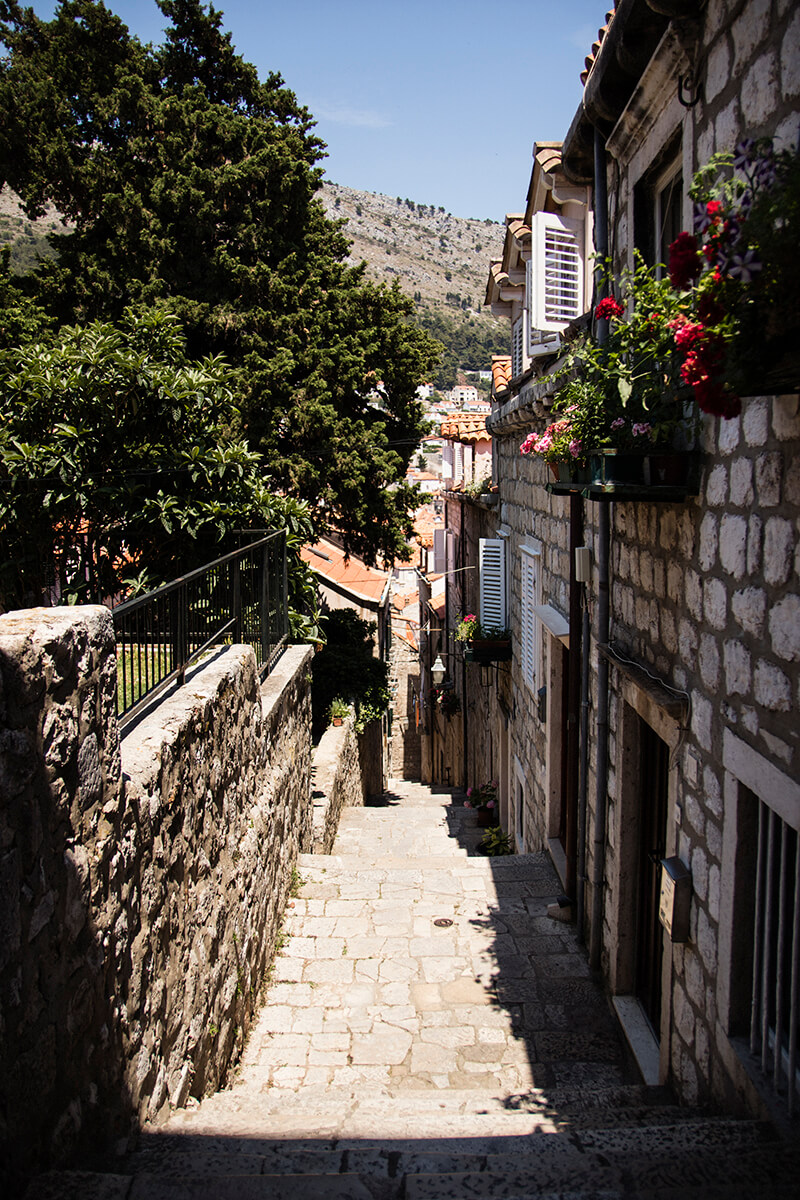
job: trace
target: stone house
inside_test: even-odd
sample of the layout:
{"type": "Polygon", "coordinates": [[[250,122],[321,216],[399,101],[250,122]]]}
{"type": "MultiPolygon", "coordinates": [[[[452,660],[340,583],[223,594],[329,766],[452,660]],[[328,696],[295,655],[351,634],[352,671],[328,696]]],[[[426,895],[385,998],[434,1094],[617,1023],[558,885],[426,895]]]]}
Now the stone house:
{"type": "MultiPolygon", "coordinates": [[[[691,229],[690,179],[716,150],[730,149],[743,137],[773,136],[779,144],[796,144],[800,114],[800,8],[789,0],[621,0],[586,61],[584,98],[562,145],[537,144],[526,213],[508,218],[503,260],[491,267],[486,299],[511,321],[511,379],[498,361],[490,417],[497,502],[492,508],[452,495],[445,506],[453,558],[441,645],[464,712],[461,741],[451,736],[454,777],[468,783],[499,779],[503,820],[520,850],[550,849],[595,969],[601,971],[646,1080],[670,1083],[682,1098],[792,1121],[800,1107],[797,1050],[800,943],[800,671],[800,414],[795,378],[744,398],[741,417],[705,417],[701,435],[702,471],[695,494],[610,493],[596,487],[570,491],[551,481],[545,463],[518,453],[524,436],[544,428],[556,388],[551,375],[568,314],[536,340],[541,324],[530,317],[544,286],[535,246],[537,218],[591,196],[597,244],[608,247],[616,271],[632,264],[634,246],[656,263],[680,229],[691,229]],[[478,602],[483,584],[479,539],[500,544],[513,658],[492,668],[464,665],[450,635],[463,601],[478,602]],[[687,929],[666,902],[689,891],[687,929]]],[[[575,244],[575,270],[586,269],[592,239],[575,244]]],[[[586,273],[580,309],[591,310],[586,273]]],[[[581,228],[589,234],[592,214],[586,204],[581,228]]]]}

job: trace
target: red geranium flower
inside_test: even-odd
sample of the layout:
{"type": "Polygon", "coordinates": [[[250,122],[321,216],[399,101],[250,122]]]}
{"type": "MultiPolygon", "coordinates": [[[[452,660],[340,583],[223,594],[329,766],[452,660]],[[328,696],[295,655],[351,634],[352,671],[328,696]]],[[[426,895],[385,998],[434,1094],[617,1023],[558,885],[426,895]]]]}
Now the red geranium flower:
{"type": "Polygon", "coordinates": [[[671,285],[677,290],[684,290],[700,274],[702,267],[696,238],[685,231],[680,233],[673,243],[669,246],[669,273],[671,285]]]}
{"type": "Polygon", "coordinates": [[[605,319],[618,318],[622,316],[624,312],[623,306],[613,297],[608,297],[600,300],[595,309],[595,319],[600,320],[605,319]]]}

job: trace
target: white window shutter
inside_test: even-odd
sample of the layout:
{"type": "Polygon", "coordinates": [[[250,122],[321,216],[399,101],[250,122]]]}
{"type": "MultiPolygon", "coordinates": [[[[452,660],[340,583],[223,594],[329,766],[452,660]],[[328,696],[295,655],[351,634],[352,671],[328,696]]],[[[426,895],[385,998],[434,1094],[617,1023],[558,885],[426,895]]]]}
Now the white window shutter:
{"type": "Polygon", "coordinates": [[[536,213],[533,218],[534,258],[535,263],[530,300],[531,306],[531,325],[534,330],[559,331],[583,313],[584,267],[582,247],[583,235],[582,223],[550,213],[536,213]]]}
{"type": "Polygon", "coordinates": [[[539,629],[535,610],[540,597],[539,569],[540,555],[523,549],[520,562],[521,570],[521,623],[520,656],[523,677],[529,687],[533,690],[535,686],[538,667],[538,653],[539,629]]]}
{"type": "Polygon", "coordinates": [[[446,571],[446,530],[441,528],[433,530],[433,572],[440,575],[446,571]]]}
{"type": "Polygon", "coordinates": [[[512,327],[512,377],[516,378],[521,375],[524,368],[524,320],[521,316],[514,323],[512,327]]]}
{"type": "Polygon", "coordinates": [[[480,624],[487,629],[504,629],[506,625],[506,593],[505,542],[501,539],[490,539],[480,538],[479,543],[480,604],[480,624]]]}

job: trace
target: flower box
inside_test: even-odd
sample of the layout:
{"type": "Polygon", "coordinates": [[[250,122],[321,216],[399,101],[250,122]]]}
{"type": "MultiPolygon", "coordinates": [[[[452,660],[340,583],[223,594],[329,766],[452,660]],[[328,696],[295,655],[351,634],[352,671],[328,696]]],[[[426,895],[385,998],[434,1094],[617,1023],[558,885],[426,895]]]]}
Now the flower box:
{"type": "Polygon", "coordinates": [[[607,449],[592,454],[590,458],[591,483],[603,486],[608,485],[625,484],[643,485],[645,481],[645,474],[647,455],[641,452],[607,449]]]}
{"type": "Polygon", "coordinates": [[[512,656],[511,639],[474,639],[465,643],[465,661],[483,665],[487,665],[493,662],[508,661],[512,656]]]}
{"type": "Polygon", "coordinates": [[[573,488],[580,488],[591,482],[591,473],[589,467],[566,461],[558,463],[556,477],[559,484],[569,486],[573,488]]]}

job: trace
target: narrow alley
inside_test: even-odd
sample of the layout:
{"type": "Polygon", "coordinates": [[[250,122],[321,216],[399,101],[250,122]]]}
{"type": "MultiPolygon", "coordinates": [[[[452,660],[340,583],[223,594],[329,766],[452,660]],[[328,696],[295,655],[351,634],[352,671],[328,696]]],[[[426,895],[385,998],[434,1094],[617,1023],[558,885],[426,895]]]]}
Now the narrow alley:
{"type": "Polygon", "coordinates": [[[394,780],[381,805],[344,811],[333,855],[302,855],[300,879],[261,1013],[230,1087],[172,1115],[166,1124],[144,1130],[137,1150],[98,1173],[51,1174],[34,1181],[28,1199],[187,1200],[204,1197],[310,1200],[435,1200],[446,1197],[668,1197],[753,1195],[792,1196],[765,1126],[676,1108],[665,1089],[644,1087],[627,1057],[604,993],[592,980],[573,928],[546,915],[561,889],[547,854],[486,859],[475,851],[482,832],[451,791],[394,780]]]}

